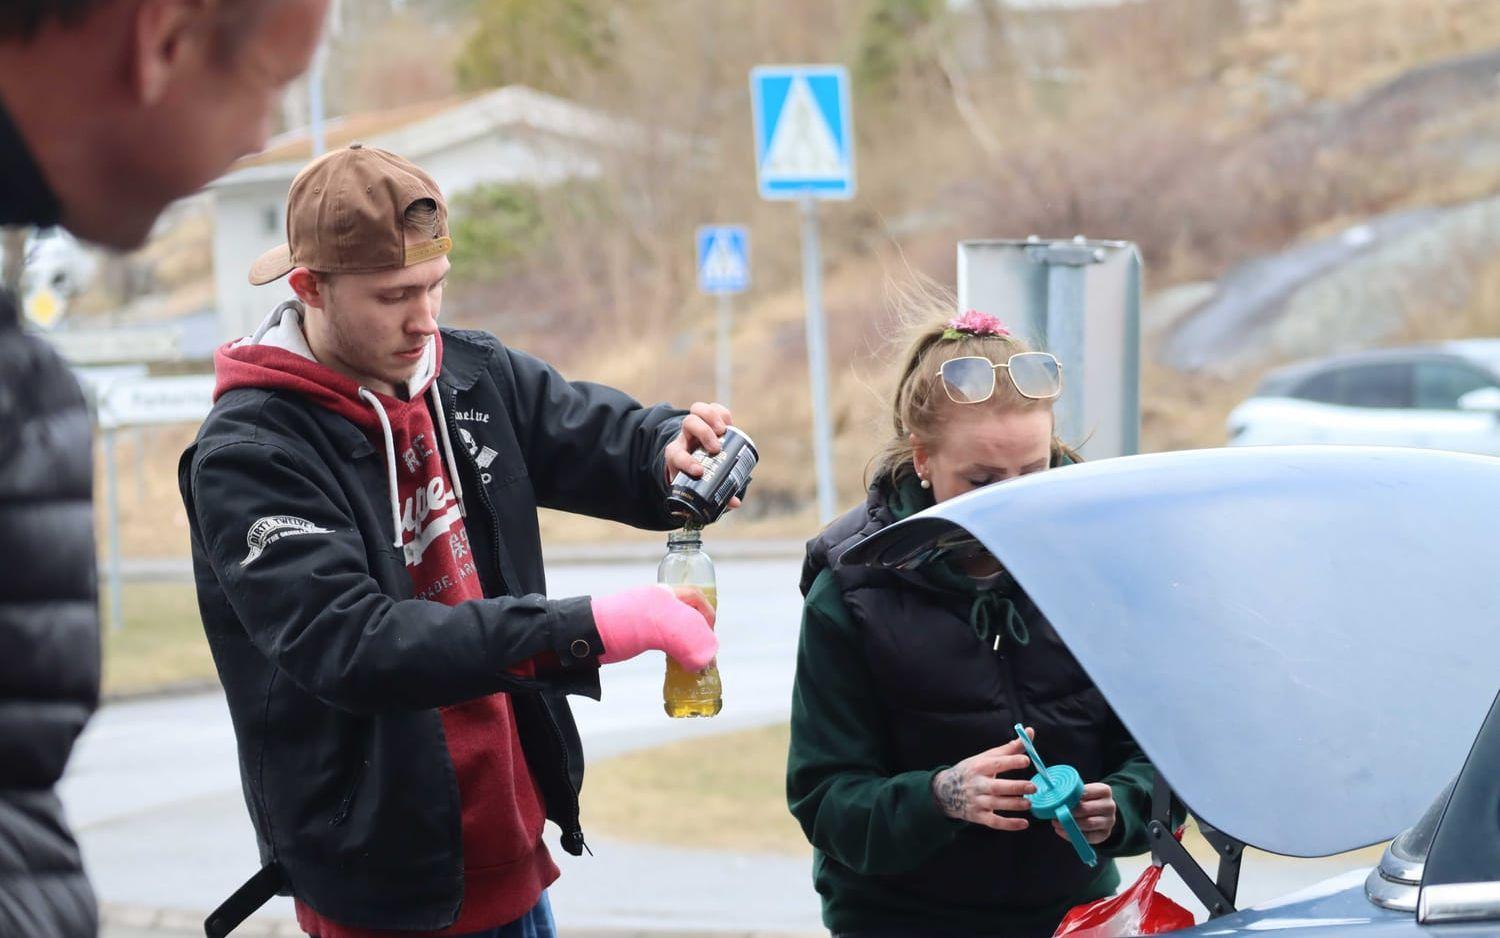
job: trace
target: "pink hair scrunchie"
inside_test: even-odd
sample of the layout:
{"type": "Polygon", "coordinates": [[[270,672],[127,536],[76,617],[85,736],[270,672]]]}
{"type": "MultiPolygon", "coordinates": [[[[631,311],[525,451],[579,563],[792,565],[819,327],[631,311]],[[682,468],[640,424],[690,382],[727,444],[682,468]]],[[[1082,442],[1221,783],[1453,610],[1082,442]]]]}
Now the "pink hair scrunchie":
{"type": "Polygon", "coordinates": [[[957,340],[967,336],[1010,336],[1010,332],[998,318],[975,310],[969,310],[962,315],[949,320],[942,337],[948,340],[957,340]]]}

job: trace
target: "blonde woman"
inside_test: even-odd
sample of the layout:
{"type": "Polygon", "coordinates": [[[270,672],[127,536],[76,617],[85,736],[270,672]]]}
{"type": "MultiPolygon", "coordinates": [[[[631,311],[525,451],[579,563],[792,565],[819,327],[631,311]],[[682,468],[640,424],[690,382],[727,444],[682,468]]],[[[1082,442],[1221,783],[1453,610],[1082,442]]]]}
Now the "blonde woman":
{"type": "Polygon", "coordinates": [[[927,507],[978,488],[1068,464],[1078,459],[1054,434],[1053,403],[1062,390],[1061,368],[1054,356],[1028,348],[991,316],[973,313],[930,321],[918,332],[902,364],[894,401],[893,436],[878,461],[866,503],[840,518],[810,544],[802,582],[805,607],[795,686],[787,783],[789,804],[816,851],[814,875],[826,926],[839,938],[1049,936],[1072,905],[1112,894],[1120,880],[1112,860],[1092,869],[1079,860],[1059,829],[1027,818],[1031,770],[1011,727],[1025,722],[1048,761],[1074,765],[1088,783],[1076,816],[1086,837],[1104,857],[1144,852],[1153,769],[1101,695],[1033,604],[989,554],[908,574],[842,566],[838,558],[854,541],[927,507]]]}

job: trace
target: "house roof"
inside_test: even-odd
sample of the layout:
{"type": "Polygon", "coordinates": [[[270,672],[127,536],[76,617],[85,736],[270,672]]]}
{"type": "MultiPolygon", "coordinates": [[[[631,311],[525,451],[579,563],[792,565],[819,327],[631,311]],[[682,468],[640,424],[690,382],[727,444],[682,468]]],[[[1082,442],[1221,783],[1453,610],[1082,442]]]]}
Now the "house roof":
{"type": "MultiPolygon", "coordinates": [[[[598,142],[608,139],[619,141],[632,133],[630,126],[575,103],[521,86],[509,86],[489,91],[386,110],[351,115],[330,120],[325,125],[325,140],[330,149],[358,141],[394,151],[412,159],[509,127],[523,127],[549,134],[598,142]]],[[[264,151],[236,162],[227,173],[212,185],[216,188],[292,178],[312,157],[311,133],[307,127],[273,138],[264,151]]]]}
{"type": "MultiPolygon", "coordinates": [[[[325,123],[325,137],[328,148],[340,148],[447,112],[476,96],[471,95],[419,103],[385,110],[368,112],[331,119],[325,123]]],[[[238,161],[232,170],[287,162],[304,163],[312,158],[312,139],[309,127],[299,129],[273,137],[265,150],[238,161]]]]}

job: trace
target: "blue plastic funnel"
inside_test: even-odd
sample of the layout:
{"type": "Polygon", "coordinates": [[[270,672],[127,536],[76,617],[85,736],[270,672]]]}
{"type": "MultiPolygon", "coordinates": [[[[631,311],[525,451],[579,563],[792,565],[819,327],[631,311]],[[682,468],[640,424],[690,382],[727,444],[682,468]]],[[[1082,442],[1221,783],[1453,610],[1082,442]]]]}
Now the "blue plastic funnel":
{"type": "Polygon", "coordinates": [[[1097,866],[1098,858],[1094,849],[1087,841],[1072,814],[1072,810],[1082,799],[1084,783],[1076,769],[1067,765],[1046,766],[1021,724],[1017,723],[1014,728],[1037,773],[1031,780],[1038,792],[1028,797],[1033,816],[1044,821],[1058,821],[1065,831],[1071,844],[1081,860],[1091,867],[1097,866]]]}

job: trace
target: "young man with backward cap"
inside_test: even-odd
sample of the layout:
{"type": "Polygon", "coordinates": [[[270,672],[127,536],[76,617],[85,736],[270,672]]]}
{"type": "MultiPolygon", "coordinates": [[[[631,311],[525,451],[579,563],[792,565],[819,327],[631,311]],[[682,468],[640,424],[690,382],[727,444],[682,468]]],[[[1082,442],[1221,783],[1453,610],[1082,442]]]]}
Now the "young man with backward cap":
{"type": "Polygon", "coordinates": [[[250,279],[263,284],[287,275],[296,298],[278,305],[253,334],[218,350],[216,404],[180,465],[203,621],[234,722],[245,792],[265,868],[209,927],[227,928],[275,891],[292,894],[303,931],[319,938],[413,935],[547,936],[554,933],[545,890],[560,874],[541,839],[544,817],[561,826],[563,850],[584,850],[578,799],[584,759],[565,695],[600,696],[598,668],[658,648],[692,669],[706,666],[716,651],[711,608],[697,591],[645,586],[609,596],[546,599],[536,510],[541,505],[657,530],[677,526],[663,506],[672,475],[702,473],[692,449],[716,451],[731,414],[722,406],[645,407],[610,387],[565,380],[556,370],[484,333],[438,327],[451,243],[444,197],[426,172],[394,154],[356,145],[318,159],[299,174],[288,195],[288,243],[257,261],[250,279]]]}

